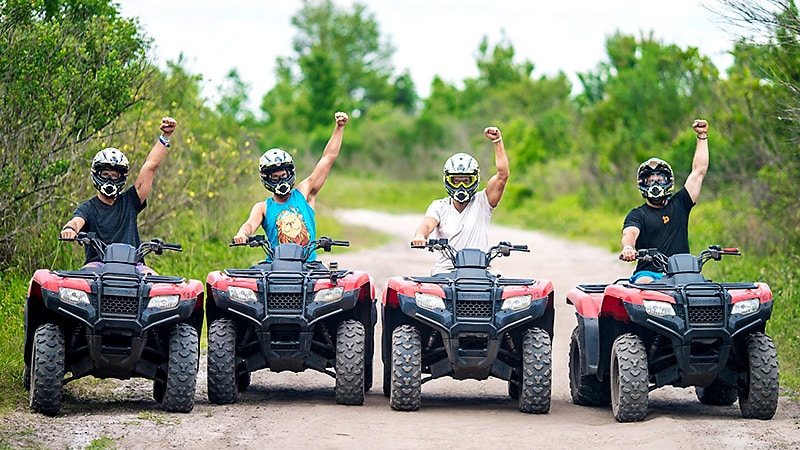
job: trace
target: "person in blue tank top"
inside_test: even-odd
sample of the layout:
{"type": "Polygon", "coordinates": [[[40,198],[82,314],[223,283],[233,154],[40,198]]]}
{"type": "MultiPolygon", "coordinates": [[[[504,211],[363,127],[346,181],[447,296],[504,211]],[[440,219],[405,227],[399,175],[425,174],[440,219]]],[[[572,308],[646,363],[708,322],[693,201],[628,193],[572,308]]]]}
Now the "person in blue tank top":
{"type": "MultiPolygon", "coordinates": [[[[324,184],[340,151],[345,126],[349,116],[343,112],[335,112],[336,124],[331,137],[325,147],[321,158],[310,175],[294,187],[295,177],[295,166],[291,155],[278,148],[269,149],[260,157],[259,164],[260,177],[264,187],[273,194],[263,202],[258,202],[252,207],[249,218],[239,229],[232,241],[243,244],[261,225],[272,247],[285,243],[295,243],[303,246],[317,238],[314,207],[316,197],[324,184]]],[[[310,257],[311,262],[316,259],[316,253],[310,257]]]]}

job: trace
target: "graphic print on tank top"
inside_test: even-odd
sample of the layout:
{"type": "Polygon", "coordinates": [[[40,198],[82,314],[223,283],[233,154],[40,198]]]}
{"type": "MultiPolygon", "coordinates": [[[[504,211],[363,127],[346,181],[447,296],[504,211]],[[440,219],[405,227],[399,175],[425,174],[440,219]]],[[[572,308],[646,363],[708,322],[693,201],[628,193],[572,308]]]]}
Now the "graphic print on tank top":
{"type": "Polygon", "coordinates": [[[278,240],[280,244],[293,243],[303,246],[310,242],[310,234],[306,226],[302,213],[295,207],[289,207],[278,214],[275,225],[278,232],[278,240]]]}

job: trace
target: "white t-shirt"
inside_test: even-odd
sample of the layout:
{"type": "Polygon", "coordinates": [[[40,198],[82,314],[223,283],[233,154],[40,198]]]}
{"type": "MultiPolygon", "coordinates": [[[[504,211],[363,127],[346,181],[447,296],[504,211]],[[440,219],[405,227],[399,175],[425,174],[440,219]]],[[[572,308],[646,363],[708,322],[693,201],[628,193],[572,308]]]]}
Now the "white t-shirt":
{"type": "MultiPolygon", "coordinates": [[[[459,213],[453,205],[454,201],[451,196],[433,201],[426,211],[426,215],[438,221],[438,225],[428,238],[447,238],[450,245],[457,250],[468,248],[478,248],[488,252],[489,247],[488,240],[489,223],[494,207],[490,206],[485,189],[476,193],[463,211],[459,213]]],[[[432,270],[432,274],[446,272],[453,269],[452,262],[440,252],[438,252],[437,259],[432,270]]]]}

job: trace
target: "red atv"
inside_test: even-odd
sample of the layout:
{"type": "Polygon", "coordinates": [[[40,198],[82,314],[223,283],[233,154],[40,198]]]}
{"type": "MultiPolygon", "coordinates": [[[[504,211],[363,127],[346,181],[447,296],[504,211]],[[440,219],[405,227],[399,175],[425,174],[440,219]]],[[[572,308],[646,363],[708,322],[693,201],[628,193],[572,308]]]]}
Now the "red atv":
{"type": "Polygon", "coordinates": [[[30,282],[24,313],[24,353],[25,367],[23,383],[30,391],[30,407],[35,411],[48,415],[56,415],[61,407],[63,384],[90,375],[100,378],[130,379],[135,376],[153,380],[153,398],[168,412],[190,412],[193,408],[199,357],[199,336],[203,320],[203,286],[201,281],[139,272],[137,263],[150,253],[161,254],[165,250],[181,251],[181,245],[166,243],[159,239],[141,243],[138,249],[127,244],[115,243],[107,246],[92,233],[80,232],[73,240],[81,245],[92,245],[102,257],[103,267],[86,267],[76,271],[37,270],[30,282]]]}
{"type": "Polygon", "coordinates": [[[459,380],[468,379],[483,380],[491,376],[507,380],[509,396],[519,400],[519,410],[528,413],[546,413],[550,410],[551,390],[551,340],[553,333],[554,312],[552,283],[548,280],[516,279],[500,277],[488,271],[492,259],[502,256],[509,256],[512,251],[528,251],[527,246],[501,242],[486,252],[479,249],[465,249],[457,251],[447,243],[447,239],[431,239],[425,246],[415,247],[441,251],[451,260],[455,269],[450,272],[427,277],[393,277],[388,280],[383,293],[382,308],[383,335],[382,341],[384,372],[383,393],[390,398],[390,406],[396,410],[414,411],[421,406],[421,384],[446,375],[459,380]]]}
{"type": "Polygon", "coordinates": [[[361,405],[372,384],[374,329],[377,316],[374,287],[369,275],[363,271],[340,270],[334,261],[326,268],[321,262],[308,260],[316,249],[330,252],[332,246],[348,246],[349,242],[323,237],[306,245],[282,244],[273,249],[263,236],[251,236],[244,245],[263,248],[268,259],[248,269],[229,269],[208,273],[207,280],[208,304],[207,308],[208,338],[208,396],[211,403],[228,404],[237,401],[238,393],[249,387],[251,372],[266,368],[274,372],[286,371],[299,372],[312,368],[335,378],[335,397],[338,404],[361,405]]]}
{"type": "Polygon", "coordinates": [[[776,348],[771,338],[765,334],[765,326],[772,313],[773,299],[770,288],[765,283],[729,282],[714,282],[701,275],[702,266],[709,260],[719,261],[724,255],[742,255],[737,249],[711,246],[698,255],[678,254],[668,258],[654,249],[640,249],[636,258],[654,262],[666,275],[661,279],[647,284],[633,284],[622,278],[611,284],[580,285],[568,292],[566,301],[575,307],[578,324],[572,333],[569,364],[571,397],[576,405],[605,406],[610,402],[617,422],[643,421],[647,413],[649,391],[665,385],[680,387],[694,386],[699,400],[707,405],[731,405],[738,399],[742,416],[746,418],[771,419],[776,411],[779,394],[779,374],[776,348]]]}

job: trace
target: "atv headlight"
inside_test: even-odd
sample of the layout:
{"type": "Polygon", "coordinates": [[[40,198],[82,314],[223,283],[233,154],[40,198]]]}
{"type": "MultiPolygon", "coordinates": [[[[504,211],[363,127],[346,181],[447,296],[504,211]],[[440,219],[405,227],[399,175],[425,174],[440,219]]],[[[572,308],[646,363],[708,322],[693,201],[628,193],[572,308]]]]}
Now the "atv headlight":
{"type": "Polygon", "coordinates": [[[501,309],[503,310],[518,311],[523,310],[529,308],[533,297],[529,294],[509,297],[504,300],[501,309]]]}
{"type": "Polygon", "coordinates": [[[342,298],[344,289],[340,286],[336,286],[338,287],[323,289],[315,293],[314,300],[316,302],[321,302],[325,303],[334,301],[338,300],[342,298]]]}
{"type": "Polygon", "coordinates": [[[66,303],[72,304],[77,306],[90,304],[89,298],[87,293],[83,291],[64,287],[59,287],[59,295],[62,301],[66,303]]]}
{"type": "Polygon", "coordinates": [[[444,300],[440,297],[432,294],[424,293],[415,293],[415,299],[416,303],[419,307],[424,308],[429,310],[440,309],[445,309],[444,300]]]}
{"type": "Polygon", "coordinates": [[[759,309],[760,305],[760,300],[756,298],[752,299],[749,299],[738,302],[732,305],[731,314],[739,314],[744,315],[751,314],[755,312],[759,309]]]}
{"type": "Polygon", "coordinates": [[[256,302],[258,301],[256,293],[251,289],[235,286],[229,286],[228,290],[230,298],[233,301],[241,302],[245,303],[250,302],[256,302]]]}
{"type": "Polygon", "coordinates": [[[179,294],[172,294],[170,295],[160,295],[151,297],[148,303],[147,307],[156,309],[165,310],[174,308],[178,305],[179,301],[179,294]]]}
{"type": "Polygon", "coordinates": [[[651,300],[643,300],[643,304],[645,308],[646,313],[653,316],[663,317],[664,316],[674,316],[675,312],[673,307],[671,303],[661,301],[651,300]]]}

